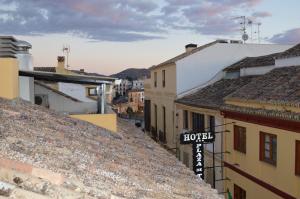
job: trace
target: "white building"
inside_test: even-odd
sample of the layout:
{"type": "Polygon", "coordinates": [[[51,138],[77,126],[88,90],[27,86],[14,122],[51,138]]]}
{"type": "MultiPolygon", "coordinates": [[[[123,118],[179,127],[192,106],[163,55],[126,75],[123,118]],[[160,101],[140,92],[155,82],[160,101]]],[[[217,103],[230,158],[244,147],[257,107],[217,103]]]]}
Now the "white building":
{"type": "Polygon", "coordinates": [[[132,82],[126,79],[117,79],[119,80],[115,80],[115,89],[116,95],[123,96],[127,95],[127,91],[131,89],[132,87],[132,82]]]}
{"type": "Polygon", "coordinates": [[[135,89],[141,90],[139,89],[144,89],[144,80],[140,79],[136,80],[133,80],[132,83],[132,89],[137,90],[135,89]]]}

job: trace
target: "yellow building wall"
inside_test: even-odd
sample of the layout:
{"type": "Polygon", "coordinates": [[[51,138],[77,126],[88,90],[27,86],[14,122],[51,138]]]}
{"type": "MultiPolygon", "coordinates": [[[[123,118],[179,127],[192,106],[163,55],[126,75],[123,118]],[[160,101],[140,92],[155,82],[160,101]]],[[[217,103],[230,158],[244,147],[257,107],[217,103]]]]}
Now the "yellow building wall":
{"type": "Polygon", "coordinates": [[[146,81],[145,92],[145,100],[151,100],[151,126],[155,127],[154,110],[154,104],[158,105],[157,106],[157,133],[159,130],[163,131],[163,105],[166,109],[166,131],[167,147],[172,148],[176,147],[176,131],[174,122],[176,118],[175,113],[175,105],[174,101],[176,98],[176,67],[175,63],[170,65],[162,66],[151,70],[151,79],[146,81]],[[165,87],[162,86],[162,71],[165,70],[165,87]],[[154,87],[154,72],[157,72],[157,87],[154,87]]]}
{"type": "MultiPolygon", "coordinates": [[[[281,199],[281,197],[271,192],[259,185],[233,171],[229,169],[226,169],[225,171],[225,175],[230,179],[234,179],[232,180],[225,180],[226,190],[228,189],[232,195],[233,198],[234,196],[234,184],[238,185],[240,187],[245,190],[246,190],[246,198],[249,199],[281,199]]],[[[227,195],[226,193],[226,198],[228,198],[227,195]]]]}
{"type": "MultiPolygon", "coordinates": [[[[295,175],[295,141],[300,139],[300,133],[293,132],[259,125],[240,121],[226,118],[225,123],[235,122],[235,125],[246,127],[246,154],[241,153],[233,149],[233,125],[227,125],[225,128],[231,132],[225,134],[226,137],[225,142],[225,149],[231,153],[225,155],[225,160],[231,164],[238,164],[238,168],[255,177],[273,186],[282,191],[292,195],[297,198],[300,198],[300,177],[295,175]],[[259,132],[261,131],[277,135],[277,166],[274,166],[259,160],[259,132]]],[[[252,187],[254,182],[249,183],[249,180],[245,180],[244,177],[236,175],[229,168],[225,168],[226,172],[232,176],[228,176],[231,180],[231,182],[238,184],[241,180],[247,193],[249,187],[250,193],[256,196],[265,195],[269,191],[262,187],[262,189],[255,189],[256,186],[252,187]],[[253,188],[253,193],[250,192],[253,188]]],[[[270,195],[267,197],[260,197],[266,199],[276,198],[270,195]]],[[[229,183],[227,188],[232,188],[229,183]]]]}
{"type": "Polygon", "coordinates": [[[71,115],[70,117],[85,121],[95,125],[109,130],[115,132],[117,132],[117,119],[116,114],[83,114],[79,115],[71,115]]]}
{"type": "Polygon", "coordinates": [[[13,99],[19,97],[19,72],[18,63],[17,59],[13,58],[0,58],[0,97],[9,99],[13,99]]]}

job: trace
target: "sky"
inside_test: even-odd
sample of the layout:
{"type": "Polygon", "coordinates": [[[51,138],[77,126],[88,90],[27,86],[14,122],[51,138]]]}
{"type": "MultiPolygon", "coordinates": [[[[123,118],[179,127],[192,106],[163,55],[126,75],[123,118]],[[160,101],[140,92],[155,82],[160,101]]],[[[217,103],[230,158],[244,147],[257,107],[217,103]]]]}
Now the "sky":
{"type": "Polygon", "coordinates": [[[241,39],[240,22],[239,16],[245,16],[254,24],[251,32],[251,26],[247,26],[247,32],[250,37],[247,43],[257,43],[257,23],[261,23],[260,28],[260,43],[267,43],[294,44],[300,42],[300,14],[299,10],[300,0],[170,0],[32,0],[0,0],[0,35],[12,35],[19,39],[28,41],[33,46],[31,52],[33,56],[34,66],[56,66],[56,57],[63,54],[62,49],[64,44],[70,46],[69,64],[71,69],[84,69],[89,72],[95,72],[106,75],[116,73],[127,68],[146,68],[158,64],[183,52],[185,44],[194,43],[200,45],[219,39],[241,39]]]}

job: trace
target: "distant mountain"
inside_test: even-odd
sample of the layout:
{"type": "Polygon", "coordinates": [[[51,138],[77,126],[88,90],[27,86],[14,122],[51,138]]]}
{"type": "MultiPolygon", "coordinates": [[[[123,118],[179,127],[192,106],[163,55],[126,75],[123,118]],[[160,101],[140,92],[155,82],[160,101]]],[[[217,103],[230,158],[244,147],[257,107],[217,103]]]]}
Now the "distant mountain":
{"type": "Polygon", "coordinates": [[[150,70],[148,69],[130,68],[125,70],[124,70],[118,73],[111,75],[111,77],[113,77],[121,79],[129,79],[127,78],[134,80],[141,78],[145,76],[150,77],[150,70]]]}

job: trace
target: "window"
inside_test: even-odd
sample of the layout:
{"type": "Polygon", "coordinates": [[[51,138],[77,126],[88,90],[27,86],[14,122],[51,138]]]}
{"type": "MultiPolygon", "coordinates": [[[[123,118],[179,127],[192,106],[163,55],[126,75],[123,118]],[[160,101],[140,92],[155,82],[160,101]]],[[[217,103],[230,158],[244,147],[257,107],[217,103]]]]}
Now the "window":
{"type": "Polygon", "coordinates": [[[260,133],[260,160],[271,164],[274,165],[276,165],[277,159],[277,136],[272,134],[261,132],[260,133]]]}
{"type": "Polygon", "coordinates": [[[234,126],[234,150],[236,150],[242,153],[246,153],[246,128],[244,127],[239,126],[235,125],[234,126]]]}
{"type": "Polygon", "coordinates": [[[215,117],[213,116],[209,116],[209,131],[211,132],[215,132],[215,117]]]}
{"type": "Polygon", "coordinates": [[[166,130],[166,109],[163,105],[162,109],[163,111],[162,110],[163,116],[162,114],[163,120],[163,130],[165,134],[166,130]]]}
{"type": "Polygon", "coordinates": [[[157,131],[157,106],[155,103],[154,108],[154,113],[155,115],[154,114],[155,118],[155,128],[157,131]]]}
{"type": "Polygon", "coordinates": [[[183,112],[183,127],[184,129],[188,129],[189,128],[188,121],[189,121],[188,118],[188,112],[189,111],[185,110],[183,112]]]}
{"type": "Polygon", "coordinates": [[[184,165],[185,164],[188,168],[189,166],[189,154],[187,152],[183,152],[183,161],[182,159],[184,165]]]}
{"type": "Polygon", "coordinates": [[[154,87],[157,87],[157,72],[154,72],[154,87]]]}
{"type": "Polygon", "coordinates": [[[88,88],[88,95],[91,96],[97,96],[97,89],[95,88],[88,88]]]}
{"type": "Polygon", "coordinates": [[[234,184],[234,199],[246,199],[246,191],[240,187],[238,185],[234,184]]]}
{"type": "Polygon", "coordinates": [[[300,140],[296,140],[296,145],[295,149],[296,147],[295,156],[295,174],[299,176],[300,176],[300,140]]]}
{"type": "Polygon", "coordinates": [[[165,87],[165,70],[162,70],[162,86],[165,87]]]}
{"type": "Polygon", "coordinates": [[[204,115],[202,114],[196,113],[192,113],[192,121],[193,121],[192,125],[192,129],[193,131],[204,132],[204,115]]]}

